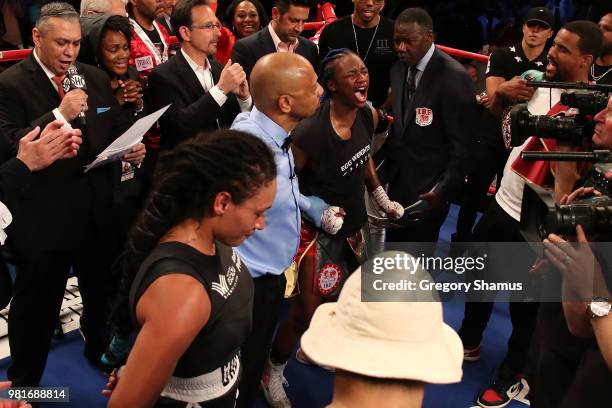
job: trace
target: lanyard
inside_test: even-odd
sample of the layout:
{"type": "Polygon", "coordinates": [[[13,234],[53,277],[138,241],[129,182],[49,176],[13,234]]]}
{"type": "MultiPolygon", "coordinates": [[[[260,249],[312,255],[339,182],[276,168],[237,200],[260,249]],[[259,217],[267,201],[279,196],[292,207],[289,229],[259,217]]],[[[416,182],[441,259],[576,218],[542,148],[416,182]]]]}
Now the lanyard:
{"type": "Polygon", "coordinates": [[[164,46],[163,55],[160,55],[160,51],[152,42],[148,36],[141,27],[134,19],[130,18],[134,30],[138,36],[149,50],[153,56],[155,60],[156,65],[160,64],[168,59],[168,46],[161,31],[158,26],[156,21],[153,22],[153,26],[158,33],[161,40],[164,46]]]}

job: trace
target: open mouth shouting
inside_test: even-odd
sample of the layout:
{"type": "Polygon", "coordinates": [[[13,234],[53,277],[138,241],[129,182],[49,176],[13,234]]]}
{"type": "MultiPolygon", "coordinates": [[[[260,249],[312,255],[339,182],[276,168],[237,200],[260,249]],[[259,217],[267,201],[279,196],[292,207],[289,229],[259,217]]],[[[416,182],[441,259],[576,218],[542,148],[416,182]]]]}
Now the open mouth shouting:
{"type": "Polygon", "coordinates": [[[367,100],[367,94],[368,86],[366,85],[361,85],[357,86],[353,89],[355,97],[359,104],[364,104],[367,100]]]}

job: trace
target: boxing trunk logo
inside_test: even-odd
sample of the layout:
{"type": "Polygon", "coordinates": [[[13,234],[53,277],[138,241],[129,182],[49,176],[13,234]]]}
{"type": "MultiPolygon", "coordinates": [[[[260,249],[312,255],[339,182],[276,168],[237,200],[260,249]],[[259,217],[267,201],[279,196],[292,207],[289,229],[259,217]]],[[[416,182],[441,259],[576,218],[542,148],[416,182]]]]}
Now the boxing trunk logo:
{"type": "Polygon", "coordinates": [[[240,368],[240,359],[237,354],[234,358],[224,365],[223,365],[221,369],[222,373],[222,383],[224,387],[227,387],[230,383],[234,383],[240,368]]]}
{"type": "Polygon", "coordinates": [[[323,295],[328,295],[334,292],[339,286],[342,281],[342,270],[340,266],[335,264],[330,263],[325,265],[319,270],[317,278],[317,284],[319,292],[323,295]]]}

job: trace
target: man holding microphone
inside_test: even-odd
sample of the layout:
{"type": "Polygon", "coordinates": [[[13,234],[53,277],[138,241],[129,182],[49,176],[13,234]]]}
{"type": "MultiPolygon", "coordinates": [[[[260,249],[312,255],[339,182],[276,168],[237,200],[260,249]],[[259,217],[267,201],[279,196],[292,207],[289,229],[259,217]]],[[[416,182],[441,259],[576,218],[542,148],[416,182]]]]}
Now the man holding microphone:
{"type": "MultiPolygon", "coordinates": [[[[118,163],[99,167],[85,174],[82,167],[90,162],[127,127],[121,120],[108,78],[101,70],[75,62],[79,51],[81,35],[78,13],[68,3],[52,2],[43,7],[33,32],[35,49],[27,59],[0,74],[0,135],[7,146],[4,153],[13,157],[16,153],[18,140],[36,126],[43,127],[54,120],[61,120],[66,125],[81,123],[83,143],[75,157],[54,163],[44,170],[33,174],[29,183],[7,193],[7,202],[13,213],[13,222],[8,232],[16,258],[17,273],[9,319],[9,342],[12,360],[7,374],[14,386],[37,386],[43,373],[53,331],[57,322],[69,270],[73,269],[78,277],[83,306],[81,325],[86,342],[84,355],[93,363],[98,362],[106,343],[105,329],[108,312],[108,291],[110,259],[109,249],[114,215],[112,196],[113,169],[118,163]],[[68,86],[65,75],[73,65],[87,91],[68,86]],[[75,121],[82,111],[85,120],[75,121]]],[[[143,144],[139,144],[122,159],[135,164],[142,162],[145,153],[143,144]]]]}

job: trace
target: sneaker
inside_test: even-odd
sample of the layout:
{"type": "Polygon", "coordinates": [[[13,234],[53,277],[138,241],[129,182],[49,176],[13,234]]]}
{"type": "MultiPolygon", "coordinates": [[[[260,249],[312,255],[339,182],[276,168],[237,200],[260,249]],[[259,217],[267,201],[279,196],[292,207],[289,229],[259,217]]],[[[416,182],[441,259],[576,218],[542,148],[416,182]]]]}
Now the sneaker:
{"type": "Polygon", "coordinates": [[[301,348],[298,348],[295,357],[298,362],[305,365],[316,366],[324,369],[331,372],[335,372],[335,369],[332,367],[321,365],[319,365],[312,360],[303,352],[301,348]]]}
{"type": "Polygon", "coordinates": [[[477,347],[473,348],[465,348],[464,346],[463,353],[463,360],[467,362],[475,362],[479,360],[480,358],[481,348],[479,344],[477,347]]]}
{"type": "Polygon", "coordinates": [[[477,404],[482,407],[489,408],[503,407],[509,404],[513,399],[519,395],[523,387],[522,379],[520,375],[513,378],[505,380],[499,378],[477,398],[477,404]]]}
{"type": "Polygon", "coordinates": [[[260,385],[266,400],[271,407],[276,408],[291,408],[291,403],[286,394],[284,387],[289,385],[283,373],[286,363],[281,365],[274,365],[269,359],[264,369],[260,385]]]}

